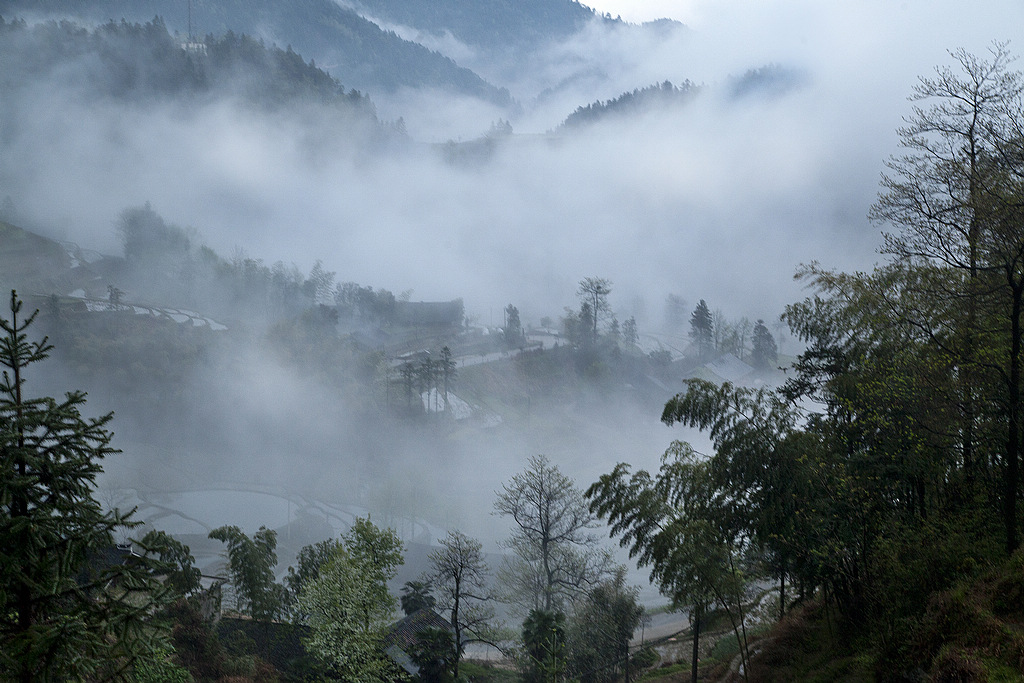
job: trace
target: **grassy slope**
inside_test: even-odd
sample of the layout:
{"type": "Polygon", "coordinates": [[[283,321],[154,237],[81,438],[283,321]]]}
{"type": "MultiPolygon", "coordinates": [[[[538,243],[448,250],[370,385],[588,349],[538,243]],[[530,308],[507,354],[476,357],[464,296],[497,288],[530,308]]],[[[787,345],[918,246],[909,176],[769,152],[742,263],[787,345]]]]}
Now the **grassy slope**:
{"type": "Polygon", "coordinates": [[[1024,551],[1019,551],[1009,560],[974,579],[932,596],[926,613],[919,619],[909,642],[903,644],[903,671],[876,663],[873,649],[867,638],[850,638],[836,623],[834,614],[829,615],[818,605],[797,610],[774,628],[767,643],[751,669],[751,681],[847,681],[898,680],[900,676],[915,676],[922,680],[945,681],[1024,681],[1024,551]]]}
{"type": "MultiPolygon", "coordinates": [[[[875,644],[882,626],[872,625],[853,633],[843,620],[816,601],[796,608],[758,639],[748,681],[771,683],[795,682],[818,683],[910,680],[933,681],[1024,681],[1024,549],[1004,563],[952,589],[932,595],[926,613],[917,620],[910,641],[902,644],[902,667],[877,663],[875,644]]],[[[740,681],[739,675],[729,676],[728,664],[738,652],[731,636],[725,633],[701,663],[699,677],[701,681],[740,681]]],[[[683,663],[645,674],[642,681],[672,683],[690,680],[689,664],[683,663]]]]}

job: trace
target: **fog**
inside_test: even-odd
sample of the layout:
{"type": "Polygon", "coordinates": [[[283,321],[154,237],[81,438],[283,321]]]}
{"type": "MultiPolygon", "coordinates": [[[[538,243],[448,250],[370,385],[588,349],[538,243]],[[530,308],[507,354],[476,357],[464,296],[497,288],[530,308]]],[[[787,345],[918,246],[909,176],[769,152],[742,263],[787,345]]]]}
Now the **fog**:
{"type": "MultiPolygon", "coordinates": [[[[120,253],[114,223],[123,208],[149,202],[167,221],[190,228],[216,252],[295,263],[305,273],[318,259],[341,280],[412,293],[413,300],[465,299],[466,312],[484,324],[501,324],[502,307],[514,302],[528,324],[574,305],[577,282],[588,275],[612,280],[611,305],[621,319],[635,314],[642,333],[658,329],[665,295],[676,292],[692,304],[701,298],[730,317],[777,319],[785,305],[806,295],[792,276],[799,264],[815,261],[836,269],[869,268],[876,260],[881,227],[866,221],[885,158],[896,151],[897,133],[915,79],[950,61],[946,50],[963,47],[981,54],[993,40],[1016,40],[1024,25],[1024,8],[1014,0],[969,8],[954,2],[697,2],[617,4],[608,0],[595,8],[639,22],[663,12],[686,24],[652,31],[595,24],[565,44],[547,46],[511,62],[443,38],[430,45],[510,90],[522,108],[514,113],[440,92],[369,93],[383,121],[404,120],[408,141],[382,147],[359,142],[364,132],[311,108],[266,112],[229,98],[183,104],[157,100],[129,105],[86,97],[66,79],[38,84],[15,105],[3,105],[8,128],[0,135],[0,196],[10,195],[29,228],[103,252],[120,253]],[[703,86],[696,100],[568,130],[558,126],[575,108],[666,80],[703,86]],[[771,63],[800,76],[784,92],[736,96],[733,79],[771,63]],[[446,144],[483,137],[499,119],[510,120],[514,135],[496,139],[489,152],[452,163],[445,155],[446,144]]],[[[181,441],[146,439],[145,417],[101,393],[96,409],[124,412],[123,456],[111,460],[108,486],[192,486],[242,482],[322,497],[403,500],[403,512],[495,541],[508,525],[489,515],[495,491],[534,454],[544,453],[585,486],[621,460],[652,468],[672,438],[699,438],[657,423],[658,411],[636,404],[580,402],[563,430],[540,429],[526,417],[488,430],[464,431],[454,438],[407,429],[364,432],[336,391],[245,345],[210,360],[182,382],[203,388],[181,441]]]]}

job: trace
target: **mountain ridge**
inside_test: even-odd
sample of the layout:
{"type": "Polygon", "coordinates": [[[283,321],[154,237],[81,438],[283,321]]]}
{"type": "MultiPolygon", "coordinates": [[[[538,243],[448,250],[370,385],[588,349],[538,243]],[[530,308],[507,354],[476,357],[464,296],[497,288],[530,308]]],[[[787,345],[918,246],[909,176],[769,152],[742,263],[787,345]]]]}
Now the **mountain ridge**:
{"type": "MultiPolygon", "coordinates": [[[[444,55],[385,30],[354,12],[328,0],[298,0],[283,5],[272,0],[195,0],[191,11],[193,35],[222,35],[230,31],[257,37],[294,50],[322,65],[347,86],[365,92],[389,92],[406,87],[432,87],[473,96],[503,107],[511,107],[514,103],[508,90],[496,86],[444,55]]],[[[95,3],[72,0],[4,0],[0,5],[0,17],[72,18],[97,23],[123,19],[130,22],[146,22],[159,15],[171,30],[188,37],[188,16],[183,2],[171,0],[99,0],[95,3]]]]}

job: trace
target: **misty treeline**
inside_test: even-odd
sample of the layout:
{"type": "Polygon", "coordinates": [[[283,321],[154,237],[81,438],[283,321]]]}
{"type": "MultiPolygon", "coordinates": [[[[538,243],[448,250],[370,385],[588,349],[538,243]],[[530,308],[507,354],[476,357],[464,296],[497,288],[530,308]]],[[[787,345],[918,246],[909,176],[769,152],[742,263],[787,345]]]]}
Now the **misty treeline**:
{"type": "Polygon", "coordinates": [[[215,98],[235,97],[253,105],[274,108],[306,102],[332,107],[356,122],[376,124],[375,109],[368,96],[345,88],[333,77],[304,59],[289,47],[266,46],[261,39],[228,31],[222,36],[209,35],[182,45],[183,38],[171,35],[160,16],[145,23],[107,21],[92,29],[68,20],[27,23],[24,19],[0,19],[0,63],[5,93],[11,98],[36,84],[55,80],[87,99],[114,98],[126,103],[144,104],[156,100],[188,100],[209,101],[215,98]]]}
{"type": "MultiPolygon", "coordinates": [[[[712,311],[703,298],[687,316],[685,298],[673,292],[666,297],[664,321],[660,331],[676,345],[676,356],[685,370],[725,354],[732,354],[741,360],[749,361],[753,369],[763,373],[774,369],[778,359],[778,344],[762,318],[752,323],[746,316],[732,321],[720,310],[712,311]]],[[[564,337],[574,349],[579,368],[588,368],[587,373],[600,375],[599,363],[620,363],[624,352],[630,356],[644,356],[651,366],[665,368],[674,362],[673,352],[657,341],[659,348],[643,353],[641,346],[641,331],[633,314],[621,322],[609,303],[613,284],[605,278],[588,277],[580,281],[577,293],[580,302],[578,309],[567,307],[561,321],[564,337]]],[[[508,319],[518,321],[518,311],[510,305],[506,312],[508,319]]],[[[507,332],[506,337],[512,337],[513,332],[507,332]]]]}
{"type": "Polygon", "coordinates": [[[442,3],[411,3],[398,0],[360,0],[355,5],[366,10],[369,15],[386,19],[401,25],[415,26],[440,36],[447,32],[469,44],[493,50],[498,45],[506,47],[526,47],[556,38],[566,37],[578,31],[596,15],[593,10],[575,0],[564,2],[548,2],[544,0],[531,0],[516,2],[465,0],[454,0],[442,3]],[[481,5],[486,6],[487,12],[480,12],[481,5]]]}
{"type": "MultiPolygon", "coordinates": [[[[271,35],[282,44],[294,46],[297,52],[315,57],[349,79],[359,79],[353,85],[362,90],[390,91],[403,87],[430,87],[477,96],[502,106],[514,105],[508,91],[490,84],[474,72],[460,66],[449,58],[418,43],[406,40],[357,13],[353,8],[330,0],[307,0],[303,2],[283,4],[274,0],[207,0],[189,5],[178,0],[96,0],[86,3],[69,0],[6,0],[7,15],[77,17],[87,22],[103,23],[113,18],[139,23],[161,16],[180,34],[185,34],[188,9],[192,10],[193,26],[200,36],[224,34],[231,30],[252,35],[271,35]]],[[[527,15],[518,12],[520,23],[527,19],[527,15]]]]}
{"type": "Polygon", "coordinates": [[[125,289],[121,296],[132,300],[199,308],[213,316],[232,321],[260,322],[267,325],[296,316],[300,311],[327,304],[335,309],[332,313],[317,313],[328,318],[352,318],[379,325],[395,322],[397,297],[388,290],[362,286],[353,282],[336,282],[336,274],[325,269],[319,260],[306,275],[297,266],[277,261],[270,265],[239,250],[230,258],[223,257],[199,241],[195,232],[167,222],[148,204],[127,209],[117,218],[116,229],[123,247],[124,266],[119,284],[125,289]]]}
{"type": "MultiPolygon", "coordinates": [[[[912,676],[976,675],[1021,665],[1020,630],[985,631],[979,624],[1020,618],[1019,580],[990,574],[981,583],[1001,586],[990,603],[982,591],[946,590],[1000,567],[1020,577],[1022,378],[1024,325],[1024,83],[1004,45],[996,44],[986,58],[955,51],[956,64],[921,79],[912,96],[915,108],[900,133],[903,151],[889,161],[882,192],[869,215],[887,228],[883,263],[868,273],[841,273],[810,264],[798,274],[814,293],[787,308],[782,319],[806,346],[778,389],[754,389],[695,380],[664,406],[662,422],[700,429],[709,435],[715,451],[705,456],[679,441],[665,453],[661,470],[650,472],[621,464],[587,490],[593,507],[676,604],[689,605],[695,621],[711,606],[728,611],[745,660],[749,657],[745,595],[760,580],[775,577],[783,614],[797,602],[810,601],[833,613],[847,643],[839,652],[867,658],[879,680],[904,680],[912,676]]],[[[746,668],[754,679],[773,675],[755,659],[746,668]]]]}
{"type": "Polygon", "coordinates": [[[691,101],[700,94],[701,88],[687,80],[677,86],[668,81],[627,92],[615,98],[605,101],[599,101],[576,108],[564,121],[561,128],[570,128],[593,123],[611,116],[631,116],[659,106],[684,104],[691,101]]]}
{"type": "Polygon", "coordinates": [[[376,526],[369,518],[356,518],[346,533],[302,547],[282,583],[276,580],[278,531],[262,527],[252,534],[232,524],[210,530],[208,538],[225,543],[225,577],[201,577],[188,546],[156,529],[139,538],[134,511],[104,510],[95,497],[96,478],[102,471],[102,460],[119,452],[110,447],[112,413],[95,419],[82,419],[83,392],[70,392],[63,403],[23,392],[35,364],[45,359],[52,347],[29,331],[37,315],[22,316],[22,303],[12,290],[9,319],[1,316],[0,362],[6,369],[0,389],[0,462],[3,466],[0,536],[8,550],[0,569],[0,675],[11,680],[207,681],[242,676],[256,680],[334,680],[380,682],[400,680],[457,680],[465,646],[478,641],[498,648],[520,665],[525,681],[542,681],[569,675],[590,681],[614,680],[631,665],[629,640],[643,613],[634,590],[624,585],[623,574],[596,545],[596,520],[575,483],[540,455],[496,494],[495,511],[514,520],[503,565],[493,580],[479,541],[452,529],[428,556],[428,567],[419,580],[406,583],[401,604],[408,618],[395,623],[398,601],[387,586],[404,562],[405,547],[394,530],[376,526]],[[499,599],[516,607],[514,614],[526,614],[521,633],[498,622],[492,604],[499,599]],[[231,599],[223,604],[226,581],[231,599]]]}
{"type": "MultiPolygon", "coordinates": [[[[656,108],[687,105],[707,92],[706,86],[696,84],[688,80],[676,85],[667,79],[666,81],[630,91],[605,101],[598,101],[576,108],[559,127],[560,131],[589,125],[615,117],[633,117],[656,108]]],[[[774,64],[750,70],[729,80],[727,90],[729,97],[736,99],[754,97],[770,98],[779,96],[804,84],[804,78],[800,72],[774,64]]]]}

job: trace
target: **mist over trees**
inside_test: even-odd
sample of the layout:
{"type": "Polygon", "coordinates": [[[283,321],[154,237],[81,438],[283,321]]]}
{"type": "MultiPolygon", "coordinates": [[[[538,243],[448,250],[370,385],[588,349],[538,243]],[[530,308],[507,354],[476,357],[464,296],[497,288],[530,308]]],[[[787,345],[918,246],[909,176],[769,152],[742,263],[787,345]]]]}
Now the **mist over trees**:
{"type": "MultiPolygon", "coordinates": [[[[786,581],[836,607],[850,630],[866,640],[877,672],[896,677],[917,664],[936,671],[970,666],[951,663],[949,647],[962,654],[969,648],[946,644],[937,631],[949,626],[937,603],[958,600],[943,591],[978,578],[980,566],[1016,567],[1019,542],[1020,376],[1020,275],[1022,86],[1020,73],[1010,70],[1005,45],[995,44],[986,59],[961,51],[953,53],[956,65],[921,79],[912,99],[919,104],[900,133],[906,152],[894,158],[872,217],[895,228],[887,237],[888,262],[867,273],[835,273],[811,265],[802,274],[815,294],[787,308],[784,318],[807,346],[792,368],[793,376],[777,390],[743,388],[694,380],[664,407],[663,422],[699,428],[710,436],[715,451],[704,459],[682,441],[668,450],[657,475],[621,464],[588,489],[592,510],[611,522],[612,531],[674,600],[699,606],[715,603],[729,612],[744,661],[750,654],[743,613],[744,584],[756,575],[774,575],[786,610],[786,581]]],[[[978,645],[994,658],[1002,645],[978,645]]],[[[771,346],[761,341],[756,354],[763,360],[771,346]]]]}
{"type": "Polygon", "coordinates": [[[25,390],[31,374],[29,366],[43,361],[52,348],[45,338],[30,341],[29,332],[37,313],[21,317],[23,303],[12,290],[9,299],[10,318],[0,316],[0,363],[5,368],[0,389],[0,501],[0,538],[5,549],[0,567],[0,672],[8,680],[123,679],[141,662],[161,656],[157,653],[167,645],[167,627],[152,623],[148,614],[166,604],[170,596],[152,574],[163,566],[156,559],[140,556],[123,563],[114,543],[116,534],[139,525],[129,512],[103,511],[95,496],[96,478],[102,471],[101,460],[118,452],[110,446],[112,434],[108,429],[112,414],[90,419],[82,417],[85,394],[70,390],[63,401],[29,395],[25,390]]]}
{"type": "Polygon", "coordinates": [[[604,101],[599,101],[578,107],[565,119],[560,128],[569,129],[591,124],[614,117],[634,116],[648,109],[670,105],[675,106],[685,104],[693,100],[701,91],[700,87],[687,81],[677,86],[669,81],[624,93],[615,98],[604,101]]]}
{"type": "MultiPolygon", "coordinates": [[[[194,27],[199,36],[221,35],[231,32],[260,36],[267,32],[298,51],[325,64],[334,64],[337,72],[348,75],[348,82],[362,90],[371,88],[391,90],[402,87],[434,87],[476,95],[506,106],[512,102],[509,93],[486,82],[481,77],[444,56],[421,45],[402,39],[392,31],[387,31],[348,8],[327,0],[319,0],[285,7],[273,1],[218,0],[214,2],[194,3],[194,27]]],[[[10,12],[51,13],[99,22],[123,18],[130,22],[145,22],[157,16],[169,21],[180,36],[186,34],[187,20],[185,5],[167,0],[146,0],[142,2],[124,2],[117,0],[83,3],[60,0],[11,0],[5,4],[10,12]]],[[[248,38],[253,46],[260,40],[248,38]]]]}
{"type": "Polygon", "coordinates": [[[587,589],[603,577],[608,568],[609,558],[597,548],[597,536],[590,531],[596,527],[596,518],[587,508],[581,492],[574,483],[544,456],[533,456],[527,469],[513,478],[498,494],[494,510],[514,520],[515,526],[505,546],[512,553],[498,573],[507,592],[506,600],[520,607],[523,612],[531,610],[564,611],[587,589]]]}
{"type": "Polygon", "coordinates": [[[25,20],[0,21],[1,60],[10,96],[34,83],[58,76],[89,99],[113,99],[140,104],[156,98],[183,100],[233,96],[269,108],[302,102],[330,105],[346,113],[352,123],[375,123],[374,107],[367,97],[354,90],[346,91],[337,80],[291,50],[265,45],[262,40],[230,31],[219,37],[211,35],[201,41],[202,52],[184,50],[159,16],[145,23],[110,22],[91,28],[67,21],[28,24],[25,20]]]}
{"type": "MultiPolygon", "coordinates": [[[[1003,43],[981,58],[964,50],[920,84],[871,218],[885,228],[885,263],[863,272],[810,264],[797,274],[810,293],[775,318],[787,289],[766,276],[826,244],[851,264],[863,236],[860,177],[842,151],[875,157],[875,149],[844,126],[865,113],[854,108],[819,126],[848,141],[830,145],[811,122],[845,85],[833,69],[765,67],[713,86],[672,85],[659,70],[604,69],[626,45],[621,25],[576,3],[363,3],[435,46],[446,46],[498,74],[521,58],[523,73],[551,55],[550,69],[515,76],[537,87],[527,126],[509,95],[419,46],[416,73],[376,53],[403,43],[351,10],[318,0],[293,6],[227,0],[202,4],[223,25],[186,38],[161,17],[97,23],[0,18],[0,215],[0,282],[26,283],[56,350],[38,369],[43,394],[82,385],[101,418],[80,416],[82,396],[24,401],[16,371],[0,407],[8,497],[7,624],[0,662],[23,678],[90,677],[112,667],[141,680],[316,678],[391,680],[402,662],[437,680],[477,675],[465,645],[495,645],[524,679],[628,680],[655,655],[629,645],[643,614],[638,591],[599,543],[602,519],[690,624],[692,676],[721,677],[709,646],[735,644],[735,663],[756,680],[770,663],[792,680],[785,653],[816,651],[827,679],[841,669],[878,677],[984,678],[1019,668],[1022,393],[1021,77],[1003,43]],[[382,123],[369,97],[340,83],[440,84],[442,94],[391,90],[388,104],[421,118],[474,120],[469,139],[408,135],[404,119],[382,123]],[[75,635],[65,643],[87,652],[80,662],[60,650],[52,610],[23,611],[25,586],[50,583],[75,635]],[[71,501],[27,514],[23,494],[63,471],[47,460],[62,447],[79,480],[58,483],[71,501]],[[286,29],[343,42],[365,58],[359,64],[276,46],[286,29]],[[89,584],[90,554],[134,534],[137,551],[89,584]],[[398,642],[397,587],[405,580],[404,622],[431,626],[398,642]],[[123,502],[176,532],[136,527],[115,509],[123,502]],[[33,430],[66,436],[55,450],[20,443],[33,430]],[[100,223],[121,255],[103,255],[85,225],[100,223]],[[595,98],[552,133],[536,122],[595,98]],[[51,567],[28,552],[34,543],[66,553],[51,567]],[[94,462],[117,445],[129,454],[100,471],[94,462]],[[145,606],[130,618],[117,611],[129,591],[145,606]],[[607,99],[625,81],[662,83],[607,99]],[[215,625],[221,588],[228,590],[226,624],[215,625]],[[51,661],[32,651],[29,641],[55,644],[51,661]],[[107,430],[110,407],[119,410],[117,441],[107,430]],[[487,557],[486,548],[502,536],[504,557],[487,557]],[[41,627],[27,637],[16,629],[36,616],[41,627]],[[801,345],[783,344],[783,324],[801,345]],[[508,44],[482,45],[504,31],[508,44]],[[384,657],[393,644],[409,657],[384,657]]],[[[148,4],[109,1],[78,9],[139,11],[148,4]]],[[[56,0],[32,8],[63,13],[73,4],[56,0]]],[[[25,347],[31,360],[50,352],[46,341],[25,347]]],[[[853,87],[858,104],[878,91],[853,87]]]]}

